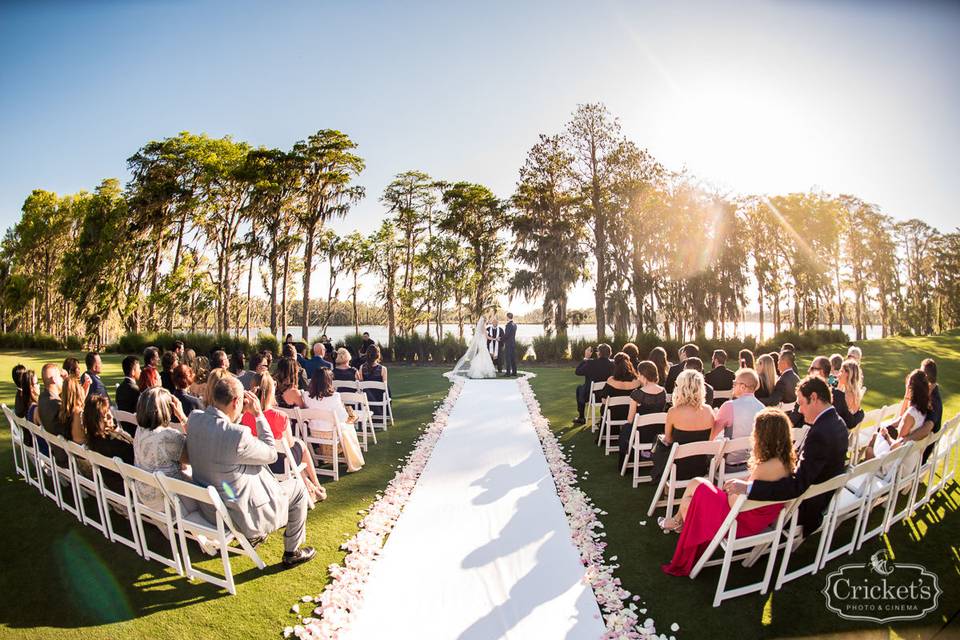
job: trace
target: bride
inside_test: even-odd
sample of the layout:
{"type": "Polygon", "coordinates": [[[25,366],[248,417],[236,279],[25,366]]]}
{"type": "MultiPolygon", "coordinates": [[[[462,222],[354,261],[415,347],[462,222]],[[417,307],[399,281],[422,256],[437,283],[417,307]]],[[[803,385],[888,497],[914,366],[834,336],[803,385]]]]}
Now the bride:
{"type": "Polygon", "coordinates": [[[496,370],[492,359],[486,345],[486,318],[481,317],[476,325],[473,338],[465,354],[457,363],[453,370],[452,375],[464,375],[472,379],[496,378],[496,370]]]}

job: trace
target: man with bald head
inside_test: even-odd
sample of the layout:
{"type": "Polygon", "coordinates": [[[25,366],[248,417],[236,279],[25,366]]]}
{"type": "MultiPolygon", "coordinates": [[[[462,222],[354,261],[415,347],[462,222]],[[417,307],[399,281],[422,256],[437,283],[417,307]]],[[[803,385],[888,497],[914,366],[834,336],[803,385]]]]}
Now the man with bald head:
{"type": "MultiPolygon", "coordinates": [[[[722,431],[726,438],[738,438],[751,435],[756,414],[764,409],[764,405],[754,395],[759,385],[759,377],[754,369],[742,368],[735,373],[732,391],[733,399],[721,405],[717,412],[713,434],[714,438],[722,431]]],[[[730,453],[726,459],[727,467],[745,464],[750,455],[748,451],[730,453]]]]}
{"type": "MultiPolygon", "coordinates": [[[[300,546],[304,541],[308,501],[302,484],[294,480],[278,481],[268,467],[278,457],[272,432],[256,395],[244,390],[239,380],[231,376],[219,381],[214,387],[212,402],[204,411],[195,411],[188,417],[186,448],[192,466],[194,483],[215,488],[225,504],[235,525],[255,545],[273,531],[285,526],[283,564],[288,567],[308,561],[316,554],[313,548],[300,546]],[[245,411],[255,416],[258,437],[253,436],[249,428],[240,424],[240,418],[245,411]]],[[[205,505],[201,505],[207,518],[215,522],[216,514],[205,505]]]]}

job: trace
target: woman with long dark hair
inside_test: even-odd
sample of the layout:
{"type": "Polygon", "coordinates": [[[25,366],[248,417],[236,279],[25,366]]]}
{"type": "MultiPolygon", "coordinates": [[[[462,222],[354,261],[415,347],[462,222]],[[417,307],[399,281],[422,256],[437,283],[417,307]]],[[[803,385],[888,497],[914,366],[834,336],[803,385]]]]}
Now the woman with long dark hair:
{"type": "Polygon", "coordinates": [[[302,392],[302,406],[307,409],[320,411],[322,416],[308,420],[308,428],[312,436],[320,437],[336,429],[348,472],[358,471],[363,466],[364,460],[354,424],[349,417],[339,394],[333,387],[331,370],[323,367],[318,367],[314,373],[309,390],[302,392]]]}
{"type": "Polygon", "coordinates": [[[663,384],[667,378],[667,375],[670,365],[667,358],[667,353],[665,349],[661,347],[655,347],[650,352],[647,359],[655,364],[658,372],[658,380],[660,384],[663,384]]]}

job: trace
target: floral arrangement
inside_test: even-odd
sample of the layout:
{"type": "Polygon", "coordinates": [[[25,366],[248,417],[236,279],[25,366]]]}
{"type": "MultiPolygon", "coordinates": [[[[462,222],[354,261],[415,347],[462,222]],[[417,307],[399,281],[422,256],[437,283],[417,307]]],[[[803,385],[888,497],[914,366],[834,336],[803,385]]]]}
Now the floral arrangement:
{"type": "MultiPolygon", "coordinates": [[[[603,614],[606,630],[603,640],[624,640],[658,638],[652,618],[647,618],[641,626],[639,622],[637,602],[640,598],[624,589],[614,574],[617,564],[606,564],[603,555],[606,544],[600,540],[606,535],[597,516],[607,514],[595,507],[588,496],[577,485],[577,472],[566,460],[566,454],[550,427],[549,422],[542,414],[539,403],[528,381],[523,379],[518,381],[535,430],[539,438],[570,528],[572,541],[580,553],[580,558],[586,569],[584,579],[591,586],[603,614]]],[[[609,559],[614,563],[618,558],[614,556],[609,559]]]]}
{"type": "Polygon", "coordinates": [[[284,638],[293,636],[302,640],[334,640],[350,627],[354,614],[362,601],[365,585],[374,563],[380,555],[386,538],[395,524],[447,423],[451,411],[463,387],[464,379],[456,379],[448,394],[435,411],[432,421],[426,426],[403,465],[382,493],[378,493],[359,524],[360,530],[340,547],[348,552],[342,564],[329,566],[331,580],[318,596],[305,595],[290,610],[300,616],[301,605],[313,607],[311,615],[301,617],[297,625],[286,627],[283,631],[284,638]]]}

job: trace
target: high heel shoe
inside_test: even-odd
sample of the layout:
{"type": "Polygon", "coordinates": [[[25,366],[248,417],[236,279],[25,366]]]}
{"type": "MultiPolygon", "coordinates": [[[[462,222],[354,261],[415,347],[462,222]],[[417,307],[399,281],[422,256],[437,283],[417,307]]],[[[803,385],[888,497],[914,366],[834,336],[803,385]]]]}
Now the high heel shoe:
{"type": "Polygon", "coordinates": [[[667,526],[667,517],[659,517],[656,523],[660,526],[664,533],[680,533],[682,529],[683,521],[682,519],[672,518],[674,524],[667,526]]]}

